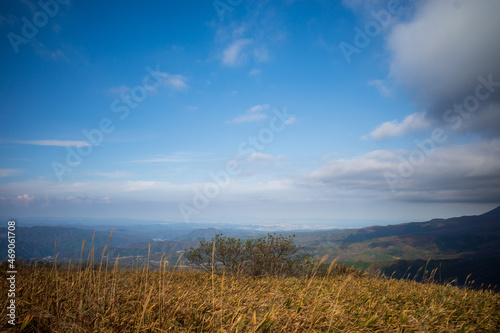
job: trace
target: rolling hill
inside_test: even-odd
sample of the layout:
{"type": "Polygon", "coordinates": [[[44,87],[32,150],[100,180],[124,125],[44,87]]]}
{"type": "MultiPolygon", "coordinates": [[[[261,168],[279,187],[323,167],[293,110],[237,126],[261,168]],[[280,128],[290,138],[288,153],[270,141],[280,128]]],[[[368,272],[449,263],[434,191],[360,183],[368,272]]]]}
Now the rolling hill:
{"type": "Polygon", "coordinates": [[[314,237],[304,234],[298,235],[297,241],[303,245],[303,250],[321,256],[327,254],[331,257],[339,257],[340,261],[353,266],[374,271],[380,271],[386,275],[398,278],[411,278],[418,281],[425,278],[424,273],[428,275],[432,270],[436,269],[436,280],[444,282],[454,280],[458,285],[473,280],[476,286],[500,285],[500,206],[482,215],[457,217],[448,219],[436,219],[425,222],[416,222],[385,226],[375,226],[342,232],[335,231],[316,233],[314,237]]]}
{"type": "Polygon", "coordinates": [[[308,242],[304,242],[304,247],[319,255],[328,253],[333,256],[340,256],[340,260],[361,261],[408,259],[474,259],[488,257],[500,257],[500,206],[495,209],[481,215],[457,217],[446,219],[436,219],[425,222],[415,222],[384,226],[375,226],[352,230],[341,234],[336,231],[318,233],[315,240],[308,242]]]}

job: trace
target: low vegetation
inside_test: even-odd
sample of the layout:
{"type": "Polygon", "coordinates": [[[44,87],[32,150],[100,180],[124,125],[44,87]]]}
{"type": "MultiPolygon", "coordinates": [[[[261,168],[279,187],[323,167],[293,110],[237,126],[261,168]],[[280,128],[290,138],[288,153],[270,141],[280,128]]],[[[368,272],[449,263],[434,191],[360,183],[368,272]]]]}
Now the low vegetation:
{"type": "MultiPolygon", "coordinates": [[[[203,272],[170,270],[165,266],[156,272],[95,269],[58,269],[47,267],[23,267],[19,269],[17,287],[18,298],[17,329],[23,328],[25,332],[251,332],[424,332],[494,332],[500,330],[500,295],[491,291],[476,291],[441,285],[366,276],[332,274],[322,277],[301,278],[293,277],[255,277],[224,274],[220,275],[203,272]]],[[[1,293],[1,304],[6,305],[6,294],[1,293]]],[[[7,290],[6,279],[2,277],[2,290],[7,290]]],[[[6,306],[2,306],[1,316],[6,319],[6,306]]],[[[9,327],[4,319],[2,332],[9,327]]]]}
{"type": "MultiPolygon", "coordinates": [[[[146,264],[139,270],[119,270],[118,260],[109,263],[103,250],[100,261],[94,262],[93,255],[84,263],[64,264],[32,263],[18,265],[16,286],[17,306],[17,320],[16,331],[33,332],[494,332],[500,330],[500,294],[490,290],[472,290],[446,285],[394,279],[371,275],[334,263],[317,262],[308,275],[283,274],[285,265],[276,265],[276,274],[249,274],[245,269],[222,265],[220,271],[185,270],[168,264],[163,258],[159,269],[153,270],[146,264]]],[[[267,237],[254,244],[282,244],[291,245],[290,238],[267,237]]],[[[6,318],[6,293],[1,293],[0,300],[2,304],[1,317],[6,318]]],[[[1,268],[1,290],[7,290],[6,269],[1,268]]],[[[220,244],[236,244],[232,240],[219,236],[220,244]]],[[[215,264],[216,246],[211,242],[212,260],[215,264]]],[[[1,324],[1,331],[6,331],[10,327],[5,319],[1,324]]],[[[285,252],[284,258],[289,259],[295,249],[285,252]]],[[[204,242],[200,248],[208,247],[210,242],[204,242]]]]}
{"type": "Polygon", "coordinates": [[[195,248],[190,248],[186,253],[186,257],[191,263],[208,272],[235,274],[243,274],[253,276],[274,276],[278,275],[297,276],[307,276],[312,274],[315,262],[310,256],[306,255],[296,256],[298,248],[293,241],[293,235],[286,237],[282,235],[270,234],[266,236],[254,239],[242,240],[217,234],[212,240],[208,241],[204,239],[200,242],[199,246],[195,248]]]}

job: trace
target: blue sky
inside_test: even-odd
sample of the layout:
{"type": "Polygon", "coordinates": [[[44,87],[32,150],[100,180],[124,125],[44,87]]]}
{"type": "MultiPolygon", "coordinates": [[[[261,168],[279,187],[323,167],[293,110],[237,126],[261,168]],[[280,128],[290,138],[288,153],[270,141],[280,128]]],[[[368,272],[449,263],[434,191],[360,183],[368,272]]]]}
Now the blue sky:
{"type": "Polygon", "coordinates": [[[151,1],[145,4],[129,1],[83,2],[56,0],[14,0],[0,4],[1,63],[0,116],[0,208],[3,215],[15,218],[33,216],[76,217],[121,217],[190,222],[215,221],[241,223],[325,223],[355,225],[360,221],[384,223],[481,213],[500,203],[500,77],[499,2],[494,0],[404,1],[151,1]]]}

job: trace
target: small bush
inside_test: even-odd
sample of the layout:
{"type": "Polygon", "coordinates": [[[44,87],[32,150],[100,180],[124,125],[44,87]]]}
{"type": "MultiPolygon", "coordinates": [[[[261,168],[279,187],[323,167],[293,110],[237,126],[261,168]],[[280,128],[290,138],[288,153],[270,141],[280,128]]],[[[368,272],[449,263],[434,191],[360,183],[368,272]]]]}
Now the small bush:
{"type": "Polygon", "coordinates": [[[198,247],[186,250],[186,257],[190,262],[206,271],[211,272],[220,273],[225,272],[229,274],[246,274],[252,276],[271,276],[275,275],[302,276],[310,274],[314,265],[314,261],[308,255],[296,256],[298,248],[293,241],[294,236],[287,236],[272,234],[259,238],[245,241],[231,237],[226,237],[219,234],[209,241],[203,239],[198,247]]]}

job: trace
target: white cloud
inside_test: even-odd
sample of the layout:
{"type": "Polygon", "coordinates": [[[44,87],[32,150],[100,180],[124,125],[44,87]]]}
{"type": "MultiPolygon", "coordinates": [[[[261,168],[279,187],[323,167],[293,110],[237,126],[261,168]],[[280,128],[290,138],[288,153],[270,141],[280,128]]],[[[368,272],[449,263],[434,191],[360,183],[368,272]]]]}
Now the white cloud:
{"type": "Polygon", "coordinates": [[[140,191],[149,190],[157,190],[161,189],[165,190],[169,188],[172,184],[170,182],[156,181],[128,181],[124,184],[123,189],[123,191],[128,192],[140,191]]]}
{"type": "Polygon", "coordinates": [[[383,173],[388,170],[391,170],[398,162],[397,157],[400,152],[387,150],[377,150],[363,155],[348,159],[343,159],[339,158],[335,159],[331,157],[327,158],[322,166],[316,170],[304,176],[303,180],[304,184],[319,186],[331,185],[346,186],[351,188],[366,189],[372,189],[376,188],[383,189],[387,187],[383,173]]]}
{"type": "Polygon", "coordinates": [[[390,88],[388,86],[388,82],[385,80],[380,80],[376,79],[378,80],[372,80],[368,82],[369,87],[370,86],[374,86],[383,97],[388,97],[392,96],[392,92],[390,88]]]}
{"type": "MultiPolygon", "coordinates": [[[[500,82],[500,39],[496,32],[500,31],[500,21],[497,16],[500,11],[500,1],[490,0],[477,0],[473,1],[425,1],[417,3],[418,7],[414,17],[409,21],[396,24],[387,38],[389,49],[391,53],[390,76],[407,89],[428,112],[428,116],[441,126],[444,122],[443,115],[447,109],[453,108],[453,104],[461,104],[467,96],[474,95],[479,76],[487,77],[491,75],[494,82],[500,82]]],[[[479,110],[470,118],[485,118],[483,129],[472,127],[470,122],[464,122],[464,127],[477,133],[500,135],[500,127],[491,125],[495,118],[493,113],[486,112],[491,105],[500,101],[500,95],[496,93],[480,103],[479,110]]],[[[500,112],[500,108],[496,108],[494,113],[500,112]]]]}
{"type": "MultiPolygon", "coordinates": [[[[236,202],[235,209],[247,208],[253,210],[264,202],[275,208],[284,202],[302,203],[307,201],[314,205],[323,203],[331,208],[330,202],[357,204],[376,201],[381,202],[397,201],[401,203],[446,202],[455,203],[460,202],[499,203],[500,197],[500,139],[461,145],[439,146],[417,166],[409,177],[403,177],[397,185],[397,194],[392,193],[385,177],[386,171],[397,174],[402,158],[407,160],[411,150],[379,150],[351,158],[342,158],[330,155],[321,166],[309,173],[300,175],[276,175],[269,172],[259,173],[252,172],[252,177],[244,177],[236,176],[231,178],[231,185],[224,189],[211,203],[211,207],[219,207],[223,213],[226,206],[236,202]]],[[[44,180],[35,180],[3,184],[0,188],[0,199],[7,208],[9,204],[38,206],[51,204],[58,207],[65,204],[80,204],[86,208],[108,203],[112,197],[114,205],[133,203],[147,206],[156,203],[163,203],[175,209],[180,201],[192,202],[194,188],[202,191],[211,179],[207,178],[205,182],[176,184],[166,181],[153,181],[146,178],[142,180],[116,180],[118,179],[58,183],[44,180]],[[93,193],[91,198],[86,193],[93,193]]],[[[245,165],[268,168],[282,162],[284,157],[261,153],[256,153],[239,157],[238,161],[245,165]]],[[[305,206],[289,205],[282,209],[303,209],[305,206]]]]}
{"type": "Polygon", "coordinates": [[[234,41],[226,48],[223,50],[222,57],[222,61],[224,65],[231,66],[236,66],[240,64],[246,60],[247,55],[244,51],[247,46],[252,43],[252,39],[245,38],[241,38],[234,41]]]}
{"type": "Polygon", "coordinates": [[[177,152],[171,155],[155,155],[154,157],[147,159],[135,160],[132,162],[139,163],[183,163],[190,162],[207,161],[210,159],[203,158],[199,155],[207,155],[193,152],[177,152]]]}
{"type": "Polygon", "coordinates": [[[60,183],[43,180],[32,180],[21,182],[15,182],[3,184],[0,188],[0,196],[14,200],[32,201],[41,200],[45,197],[54,199],[61,198],[75,197],[80,198],[98,198],[111,196],[118,199],[129,198],[134,198],[140,201],[169,201],[178,202],[180,195],[190,194],[192,190],[193,184],[174,184],[164,181],[134,180],[123,180],[119,181],[114,179],[108,181],[100,180],[92,181],[68,182],[60,183]],[[12,193],[30,193],[30,195],[21,195],[18,197],[12,197],[12,193]],[[138,198],[132,194],[137,191],[145,191],[138,198]],[[88,197],[88,193],[92,193],[92,197],[88,197]]]}
{"type": "Polygon", "coordinates": [[[17,196],[15,200],[14,199],[14,204],[28,205],[34,200],[34,196],[31,196],[27,194],[25,194],[17,196]]]}
{"type": "Polygon", "coordinates": [[[179,91],[188,89],[189,87],[187,83],[188,78],[184,76],[179,74],[170,74],[164,73],[164,78],[166,79],[162,82],[162,86],[163,85],[174,90],[179,90],[179,91]]]}
{"type": "MultiPolygon", "coordinates": [[[[389,137],[403,136],[415,131],[426,129],[430,127],[430,123],[425,119],[425,113],[414,113],[409,115],[401,122],[396,120],[385,122],[380,125],[368,135],[370,137],[374,139],[378,140],[389,137]]],[[[363,138],[367,138],[366,136],[363,138]]]]}
{"type": "Polygon", "coordinates": [[[248,161],[260,161],[258,160],[265,161],[271,161],[275,160],[275,157],[272,155],[256,152],[255,153],[249,154],[247,158],[248,161]]]}
{"type": "Polygon", "coordinates": [[[237,117],[229,121],[226,121],[226,123],[240,123],[253,122],[265,119],[268,117],[265,113],[261,112],[270,108],[268,104],[264,104],[262,105],[257,105],[247,110],[245,114],[237,117]]]}
{"type": "Polygon", "coordinates": [[[180,91],[187,90],[189,87],[187,83],[188,79],[188,78],[182,75],[178,74],[171,74],[164,72],[155,72],[155,74],[161,78],[161,81],[160,85],[173,90],[180,91]]]}
{"type": "Polygon", "coordinates": [[[281,168],[285,165],[283,162],[285,155],[280,155],[276,156],[268,154],[260,153],[261,152],[256,152],[250,154],[238,157],[245,158],[243,159],[248,163],[252,165],[266,167],[281,168]]]}
{"type": "Polygon", "coordinates": [[[22,172],[24,170],[14,169],[0,169],[0,178],[13,176],[18,174],[22,172]]]}
{"type": "Polygon", "coordinates": [[[278,192],[293,190],[294,186],[293,182],[289,180],[270,180],[272,181],[263,182],[255,184],[249,186],[241,187],[241,191],[242,190],[249,192],[265,192],[280,191],[278,192]]]}
{"type": "MultiPolygon", "coordinates": [[[[180,74],[171,74],[164,72],[156,71],[151,72],[158,78],[160,87],[164,87],[166,89],[177,91],[184,91],[189,89],[188,81],[187,77],[180,74]]],[[[114,95],[124,95],[128,94],[132,91],[131,87],[124,85],[113,87],[108,89],[107,92],[114,95]]],[[[155,88],[151,86],[143,86],[151,96],[158,92],[158,87],[155,88]]]]}
{"type": "Polygon", "coordinates": [[[101,197],[84,195],[70,195],[38,196],[23,194],[23,195],[8,197],[0,197],[0,203],[6,203],[15,206],[19,206],[23,207],[28,206],[35,206],[44,208],[51,207],[56,207],[60,208],[66,204],[75,205],[83,205],[95,207],[96,204],[109,204],[112,202],[110,197],[108,196],[101,197]]]}
{"type": "Polygon", "coordinates": [[[269,105],[268,104],[264,104],[262,105],[257,105],[253,107],[248,110],[250,112],[258,112],[269,108],[269,105]]]}
{"type": "Polygon", "coordinates": [[[64,140],[60,140],[55,139],[51,140],[40,140],[18,141],[14,141],[14,143],[21,144],[37,145],[42,146],[48,146],[69,147],[83,147],[92,145],[91,143],[84,141],[64,140]]]}
{"type": "Polygon", "coordinates": [[[349,189],[353,194],[357,191],[392,199],[413,202],[500,202],[500,140],[495,140],[459,145],[435,146],[431,154],[427,156],[417,147],[413,150],[379,150],[349,159],[332,158],[327,160],[321,167],[301,178],[297,184],[307,187],[317,187],[349,189]],[[396,193],[392,193],[386,178],[387,172],[398,178],[395,187],[396,193]],[[412,153],[416,156],[425,156],[416,165],[408,162],[412,153]],[[408,172],[409,164],[412,171],[408,172]],[[401,170],[410,174],[400,173],[401,170]]]}
{"type": "Polygon", "coordinates": [[[121,170],[117,171],[111,172],[97,172],[91,173],[91,175],[96,176],[104,177],[109,178],[124,178],[133,176],[133,174],[129,172],[121,170]]]}
{"type": "Polygon", "coordinates": [[[287,32],[287,24],[282,13],[277,13],[275,3],[264,1],[258,1],[253,3],[248,3],[249,8],[241,18],[224,25],[212,25],[216,27],[215,34],[215,39],[217,46],[215,53],[215,57],[219,59],[224,66],[235,67],[248,64],[255,64],[269,61],[273,59],[272,50],[286,39],[287,32]]]}

